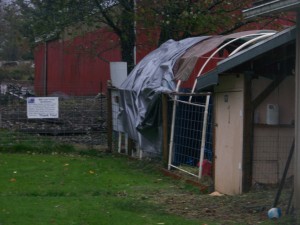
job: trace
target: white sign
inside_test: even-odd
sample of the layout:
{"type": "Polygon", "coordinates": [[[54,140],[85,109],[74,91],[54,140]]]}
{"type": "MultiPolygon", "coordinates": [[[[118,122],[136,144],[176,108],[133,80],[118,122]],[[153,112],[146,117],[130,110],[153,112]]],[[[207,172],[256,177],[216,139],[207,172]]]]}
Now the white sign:
{"type": "Polygon", "coordinates": [[[5,84],[1,84],[0,86],[1,94],[6,94],[7,90],[7,85],[5,84]]]}
{"type": "Polygon", "coordinates": [[[28,97],[27,100],[27,118],[31,119],[38,118],[58,118],[59,114],[58,105],[58,97],[28,97]]]}

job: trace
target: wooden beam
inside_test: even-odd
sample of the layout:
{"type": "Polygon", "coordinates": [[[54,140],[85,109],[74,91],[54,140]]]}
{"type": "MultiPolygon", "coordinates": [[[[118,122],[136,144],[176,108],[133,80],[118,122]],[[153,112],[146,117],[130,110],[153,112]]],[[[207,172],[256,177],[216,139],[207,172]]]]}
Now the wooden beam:
{"type": "Polygon", "coordinates": [[[168,98],[167,94],[163,93],[162,94],[162,117],[163,135],[163,151],[162,149],[163,155],[163,161],[164,165],[168,166],[169,145],[168,128],[168,98]]]}
{"type": "Polygon", "coordinates": [[[283,75],[284,76],[278,76],[277,79],[276,79],[268,85],[266,89],[261,93],[252,101],[253,109],[254,110],[271,94],[274,90],[275,88],[279,86],[279,84],[287,77],[283,75]]]}
{"type": "Polygon", "coordinates": [[[294,185],[295,195],[293,200],[295,209],[295,214],[299,223],[300,219],[300,194],[298,190],[300,190],[300,117],[299,119],[300,111],[300,58],[300,11],[298,11],[297,14],[297,29],[296,50],[296,84],[295,105],[296,109],[295,124],[295,139],[294,172],[294,185]]]}
{"type": "Polygon", "coordinates": [[[113,148],[112,146],[113,138],[113,126],[112,109],[112,91],[110,83],[108,81],[107,88],[107,122],[107,152],[112,152],[113,148]]]}
{"type": "Polygon", "coordinates": [[[246,76],[245,75],[244,88],[244,129],[243,140],[244,138],[243,145],[243,170],[242,191],[247,193],[250,189],[252,184],[252,177],[253,157],[253,135],[254,131],[253,122],[253,118],[254,112],[253,105],[251,101],[247,101],[247,99],[251,99],[251,78],[246,76]]]}

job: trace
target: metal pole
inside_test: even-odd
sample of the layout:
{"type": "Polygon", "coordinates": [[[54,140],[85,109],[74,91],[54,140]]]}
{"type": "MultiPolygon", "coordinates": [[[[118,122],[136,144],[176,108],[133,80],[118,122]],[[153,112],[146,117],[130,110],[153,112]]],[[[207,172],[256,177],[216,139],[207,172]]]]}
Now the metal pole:
{"type": "Polygon", "coordinates": [[[112,139],[113,131],[112,113],[112,100],[111,87],[110,82],[108,82],[107,87],[107,142],[108,152],[112,152],[112,143],[113,137],[112,139]]]}
{"type": "Polygon", "coordinates": [[[48,62],[48,43],[49,42],[45,41],[44,50],[44,61],[43,74],[44,72],[43,77],[44,77],[43,84],[43,89],[44,87],[43,94],[45,96],[47,96],[48,92],[48,86],[47,88],[48,84],[48,64],[47,66],[48,62]]]}
{"type": "MultiPolygon", "coordinates": [[[[174,133],[175,123],[176,111],[178,95],[175,95],[174,98],[173,108],[172,115],[171,131],[170,138],[169,152],[168,163],[168,170],[172,169],[171,168],[172,160],[172,154],[174,142],[174,133]]],[[[175,92],[178,93],[181,84],[181,80],[179,80],[177,84],[175,92]]]]}
{"type": "Polygon", "coordinates": [[[178,96],[175,96],[174,99],[173,103],[172,120],[171,126],[170,143],[169,148],[168,165],[168,170],[172,169],[171,168],[172,160],[172,154],[174,142],[174,134],[175,124],[176,110],[177,104],[176,99],[177,101],[178,96]]]}
{"type": "Polygon", "coordinates": [[[284,186],[285,181],[288,171],[293,155],[294,151],[295,142],[294,139],[289,153],[289,154],[285,167],[278,190],[273,204],[273,207],[276,207],[278,203],[281,193],[282,190],[284,186]]]}
{"type": "Polygon", "coordinates": [[[207,95],[206,97],[206,101],[204,114],[203,123],[202,131],[201,148],[200,156],[199,167],[199,172],[198,176],[200,180],[202,176],[202,167],[204,156],[205,147],[206,141],[206,136],[207,124],[208,112],[210,97],[210,95],[207,95]]]}
{"type": "Polygon", "coordinates": [[[163,137],[163,161],[165,164],[166,166],[168,163],[168,102],[167,95],[163,93],[162,94],[162,115],[163,137]]]}
{"type": "Polygon", "coordinates": [[[295,141],[294,172],[294,190],[295,190],[294,194],[293,201],[295,208],[295,213],[297,216],[297,220],[300,220],[300,194],[298,190],[300,190],[300,136],[300,117],[299,119],[300,111],[300,101],[299,103],[300,97],[300,26],[300,11],[298,11],[297,13],[297,17],[296,42],[296,69],[295,80],[296,86],[295,91],[296,89],[295,98],[295,106],[296,110],[295,117],[295,141]]]}

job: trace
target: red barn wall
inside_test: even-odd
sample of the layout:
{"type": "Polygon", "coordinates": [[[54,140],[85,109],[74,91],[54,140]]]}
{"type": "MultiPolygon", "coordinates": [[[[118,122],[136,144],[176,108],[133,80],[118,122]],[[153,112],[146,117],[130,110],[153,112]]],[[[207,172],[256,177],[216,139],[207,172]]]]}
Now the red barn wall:
{"type": "Polygon", "coordinates": [[[147,30],[140,28],[138,28],[136,32],[136,59],[137,63],[141,61],[147,54],[154,50],[158,47],[159,33],[159,29],[152,29],[154,30],[147,29],[147,30]]]}
{"type": "MultiPolygon", "coordinates": [[[[109,62],[121,60],[121,55],[118,38],[115,34],[104,28],[96,31],[85,34],[69,40],[54,40],[39,44],[35,50],[35,91],[37,95],[50,95],[56,92],[62,92],[68,95],[94,95],[100,92],[106,92],[107,86],[107,82],[110,78],[109,62]]],[[[157,47],[159,36],[159,29],[147,30],[138,27],[136,41],[136,59],[137,63],[146,55],[157,47]]],[[[195,80],[197,74],[202,65],[205,61],[205,57],[199,59],[190,79],[182,84],[182,88],[191,88],[195,80]]],[[[281,28],[293,24],[289,22],[278,20],[263,29],[270,29],[281,26],[281,28]]],[[[213,58],[204,69],[204,73],[214,68],[219,59],[213,58]]],[[[259,24],[251,24],[239,30],[247,30],[255,28],[257,29],[262,28],[259,24]]],[[[290,15],[291,20],[294,15],[290,15]]]]}
{"type": "Polygon", "coordinates": [[[50,95],[56,92],[63,93],[69,95],[94,95],[100,92],[106,92],[107,82],[110,78],[109,62],[114,61],[120,61],[121,59],[120,49],[118,45],[118,39],[116,35],[106,30],[102,29],[95,32],[89,33],[71,40],[54,40],[39,44],[35,50],[35,91],[37,95],[50,95]]]}
{"type": "Polygon", "coordinates": [[[44,95],[43,89],[44,85],[43,81],[44,79],[44,69],[45,47],[43,44],[39,44],[35,49],[34,54],[35,69],[34,88],[36,94],[39,95],[44,95]]]}

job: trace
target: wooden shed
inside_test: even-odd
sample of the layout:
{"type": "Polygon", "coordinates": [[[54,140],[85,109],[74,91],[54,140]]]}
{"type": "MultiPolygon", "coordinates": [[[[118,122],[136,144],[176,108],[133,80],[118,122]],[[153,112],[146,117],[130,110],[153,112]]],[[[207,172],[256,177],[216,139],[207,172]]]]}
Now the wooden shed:
{"type": "MultiPolygon", "coordinates": [[[[266,2],[262,1],[256,1],[258,4],[255,6],[244,11],[243,13],[246,19],[262,16],[267,16],[271,14],[286,12],[296,12],[296,25],[297,29],[296,36],[296,43],[295,48],[296,52],[295,67],[295,88],[296,86],[295,95],[295,110],[296,114],[295,121],[295,140],[294,173],[294,190],[299,190],[300,186],[300,172],[299,174],[300,166],[300,153],[299,149],[300,131],[299,133],[300,123],[298,117],[299,117],[300,107],[299,101],[300,97],[299,85],[300,83],[300,54],[299,56],[300,48],[300,31],[299,27],[300,21],[300,2],[297,0],[290,0],[280,1],[270,0],[266,2]]],[[[293,199],[294,203],[295,210],[298,220],[300,217],[300,196],[299,192],[295,191],[293,199]]]]}
{"type": "Polygon", "coordinates": [[[200,91],[209,89],[214,91],[215,113],[215,142],[214,146],[215,154],[215,190],[227,194],[239,194],[249,189],[254,183],[275,184],[280,181],[288,155],[294,138],[295,103],[295,46],[296,28],[289,28],[232,56],[218,63],[216,68],[203,76],[198,76],[196,90],[200,91]]]}

